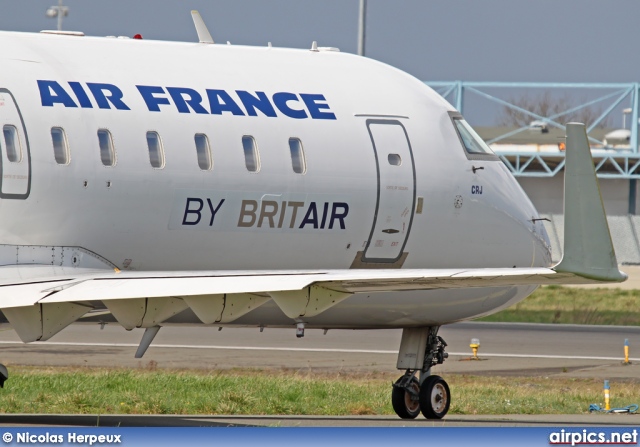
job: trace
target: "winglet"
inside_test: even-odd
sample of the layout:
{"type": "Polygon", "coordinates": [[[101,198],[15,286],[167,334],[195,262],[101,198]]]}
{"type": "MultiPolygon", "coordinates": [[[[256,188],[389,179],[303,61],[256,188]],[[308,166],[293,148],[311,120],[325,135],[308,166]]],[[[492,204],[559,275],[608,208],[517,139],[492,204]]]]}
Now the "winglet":
{"type": "Polygon", "coordinates": [[[198,36],[200,44],[201,43],[213,44],[214,43],[213,39],[202,18],[200,14],[197,10],[192,10],[191,13],[198,36]]]}
{"type": "Polygon", "coordinates": [[[584,124],[578,123],[569,123],[566,127],[567,138],[564,195],[564,241],[563,258],[553,269],[560,273],[572,273],[583,277],[602,281],[621,282],[627,279],[627,275],[619,270],[602,200],[584,124]]]}

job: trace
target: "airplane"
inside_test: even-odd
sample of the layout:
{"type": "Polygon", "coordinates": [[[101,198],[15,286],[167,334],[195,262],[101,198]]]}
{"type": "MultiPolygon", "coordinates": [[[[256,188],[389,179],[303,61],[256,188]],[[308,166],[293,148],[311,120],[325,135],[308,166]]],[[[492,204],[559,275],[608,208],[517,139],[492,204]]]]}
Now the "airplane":
{"type": "MultiPolygon", "coordinates": [[[[89,316],[106,313],[126,330],[145,328],[136,357],[142,356],[163,324],[200,324],[207,327],[291,328],[301,338],[306,329],[403,329],[396,368],[405,372],[391,388],[393,410],[402,418],[442,419],[450,409],[451,393],[447,382],[430,370],[447,359],[446,342],[437,334],[440,326],[488,315],[523,300],[542,284],[624,282],[626,275],[618,269],[584,126],[578,123],[567,124],[564,257],[558,265],[552,265],[550,242],[539,214],[509,171],[457,110],[421,81],[387,64],[315,44],[308,50],[215,44],[199,13],[192,12],[199,42],[169,42],[119,37],[89,37],[80,32],[0,33],[0,125],[4,130],[0,141],[0,310],[23,342],[46,341],[70,324],[89,316]]],[[[1,383],[9,377],[3,365],[1,383]]]]}

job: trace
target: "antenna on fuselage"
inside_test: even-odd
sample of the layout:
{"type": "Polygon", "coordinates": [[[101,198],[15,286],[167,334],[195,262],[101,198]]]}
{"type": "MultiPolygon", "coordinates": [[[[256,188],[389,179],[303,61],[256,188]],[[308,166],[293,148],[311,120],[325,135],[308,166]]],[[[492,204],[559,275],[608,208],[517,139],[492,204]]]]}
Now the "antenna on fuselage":
{"type": "Polygon", "coordinates": [[[199,40],[200,43],[213,44],[214,42],[212,37],[209,31],[200,14],[197,10],[192,10],[191,13],[199,40]]]}

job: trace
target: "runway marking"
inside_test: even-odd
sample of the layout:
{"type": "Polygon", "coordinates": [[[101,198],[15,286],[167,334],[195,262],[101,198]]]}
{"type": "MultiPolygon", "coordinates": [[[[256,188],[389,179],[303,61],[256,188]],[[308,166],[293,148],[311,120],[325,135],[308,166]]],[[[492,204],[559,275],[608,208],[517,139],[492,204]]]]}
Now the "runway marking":
{"type": "MultiPolygon", "coordinates": [[[[245,346],[195,345],[152,344],[149,348],[182,349],[237,350],[252,351],[316,352],[343,353],[384,354],[398,355],[398,351],[387,350],[345,349],[321,348],[266,347],[245,346]]],[[[480,357],[521,358],[556,359],[573,360],[592,360],[623,361],[622,357],[581,356],[567,355],[512,354],[506,353],[483,353],[480,357]]],[[[94,343],[72,342],[33,342],[28,345],[48,346],[107,347],[138,348],[138,344],[132,343],[94,343]]],[[[470,357],[470,352],[449,352],[449,356],[470,357]]],[[[23,342],[15,341],[0,341],[0,345],[25,345],[23,342]]],[[[640,358],[630,358],[630,361],[640,362],[640,358]]]]}

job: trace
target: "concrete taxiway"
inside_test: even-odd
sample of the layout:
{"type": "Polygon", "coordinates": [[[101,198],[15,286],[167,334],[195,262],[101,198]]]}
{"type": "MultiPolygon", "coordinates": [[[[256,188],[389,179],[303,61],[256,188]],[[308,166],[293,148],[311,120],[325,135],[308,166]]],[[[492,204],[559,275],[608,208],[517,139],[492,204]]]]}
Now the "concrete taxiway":
{"type": "MultiPolygon", "coordinates": [[[[271,329],[243,328],[218,330],[212,327],[164,327],[143,358],[133,358],[143,330],[127,332],[117,325],[106,325],[102,330],[98,324],[74,324],[48,342],[24,345],[7,326],[0,331],[0,344],[3,362],[9,367],[13,364],[60,366],[69,365],[143,367],[151,363],[160,368],[228,369],[233,368],[310,369],[318,371],[394,372],[401,330],[348,331],[334,329],[325,335],[319,330],[307,330],[304,338],[296,339],[294,329],[271,329]]],[[[640,379],[640,356],[633,352],[640,353],[640,327],[625,327],[483,323],[470,322],[444,326],[440,332],[447,342],[450,358],[436,369],[439,373],[458,373],[492,375],[539,375],[560,374],[564,376],[640,379]],[[479,338],[481,343],[479,355],[483,361],[465,361],[471,354],[469,343],[471,338],[479,338]],[[622,366],[624,339],[630,340],[633,365],[622,366]]]]}
{"type": "Polygon", "coordinates": [[[627,414],[609,415],[590,414],[584,415],[520,415],[474,416],[448,415],[442,420],[426,420],[420,416],[414,420],[402,420],[395,416],[238,416],[167,415],[33,415],[14,414],[0,416],[0,426],[50,426],[119,427],[292,427],[459,427],[463,426],[518,427],[552,426],[557,427],[586,426],[638,426],[640,422],[640,415],[631,415],[627,414]]]}

